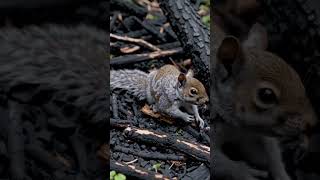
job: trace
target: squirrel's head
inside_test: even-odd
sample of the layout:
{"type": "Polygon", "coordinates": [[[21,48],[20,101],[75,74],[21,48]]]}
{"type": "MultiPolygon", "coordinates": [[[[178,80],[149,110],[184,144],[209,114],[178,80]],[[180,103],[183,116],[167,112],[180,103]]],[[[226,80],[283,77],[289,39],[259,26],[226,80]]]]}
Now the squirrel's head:
{"type": "Polygon", "coordinates": [[[193,77],[194,74],[192,70],[190,70],[186,73],[188,74],[181,73],[179,74],[178,79],[178,87],[180,94],[180,95],[183,99],[185,101],[192,104],[198,105],[202,105],[208,102],[209,100],[209,98],[207,94],[204,86],[200,81],[193,77]]]}
{"type": "Polygon", "coordinates": [[[307,96],[302,82],[295,70],[279,57],[269,52],[265,51],[267,44],[266,32],[256,23],[250,32],[248,39],[241,44],[237,38],[230,36],[224,38],[217,52],[216,77],[216,90],[215,95],[217,99],[218,106],[220,106],[227,121],[240,126],[249,127],[260,132],[283,137],[296,137],[302,135],[315,125],[316,116],[307,96]]]}

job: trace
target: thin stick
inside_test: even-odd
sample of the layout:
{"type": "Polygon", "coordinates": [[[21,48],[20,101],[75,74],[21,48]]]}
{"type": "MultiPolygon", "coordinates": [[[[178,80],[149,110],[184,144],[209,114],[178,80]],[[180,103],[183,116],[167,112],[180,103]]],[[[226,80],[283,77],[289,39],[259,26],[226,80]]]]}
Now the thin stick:
{"type": "Polygon", "coordinates": [[[149,53],[140,54],[128,55],[121,56],[112,58],[110,61],[110,65],[117,65],[124,64],[135,63],[148,60],[155,59],[162,57],[164,57],[179,54],[183,52],[183,49],[181,48],[177,48],[168,50],[161,51],[157,51],[149,53]]]}
{"type": "Polygon", "coordinates": [[[162,50],[157,47],[149,43],[142,39],[132,38],[125,36],[125,37],[117,35],[110,33],[110,37],[118,40],[125,41],[133,43],[135,43],[151,50],[156,51],[160,51],[162,50]]]}
{"type": "Polygon", "coordinates": [[[127,162],[124,163],[127,164],[127,165],[135,163],[137,160],[138,162],[138,159],[134,159],[134,160],[127,162]]]}

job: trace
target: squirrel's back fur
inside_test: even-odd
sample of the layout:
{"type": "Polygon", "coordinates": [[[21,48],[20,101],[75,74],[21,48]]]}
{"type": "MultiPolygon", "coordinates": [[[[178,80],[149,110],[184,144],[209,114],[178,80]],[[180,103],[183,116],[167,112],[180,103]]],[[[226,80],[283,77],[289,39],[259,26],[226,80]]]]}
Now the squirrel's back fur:
{"type": "Polygon", "coordinates": [[[120,89],[124,89],[128,91],[141,100],[143,100],[147,98],[147,94],[148,78],[148,74],[142,71],[138,70],[111,70],[110,73],[110,87],[113,89],[119,88],[120,89]]]}

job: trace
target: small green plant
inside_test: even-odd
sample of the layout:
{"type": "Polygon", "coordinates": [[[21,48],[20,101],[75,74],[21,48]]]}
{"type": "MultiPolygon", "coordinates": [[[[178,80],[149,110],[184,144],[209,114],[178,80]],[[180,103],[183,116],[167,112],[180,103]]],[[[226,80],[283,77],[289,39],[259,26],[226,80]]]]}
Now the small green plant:
{"type": "Polygon", "coordinates": [[[199,10],[199,12],[201,16],[201,19],[202,23],[209,27],[210,27],[210,1],[205,1],[200,5],[199,10]]]}
{"type": "Polygon", "coordinates": [[[199,9],[204,11],[207,12],[209,11],[209,6],[205,5],[200,5],[199,9]]]}
{"type": "Polygon", "coordinates": [[[183,130],[182,129],[178,129],[176,132],[176,135],[182,135],[183,134],[183,130]]]}
{"type": "Polygon", "coordinates": [[[210,7],[210,0],[206,0],[202,3],[204,4],[209,7],[210,7]]]}
{"type": "Polygon", "coordinates": [[[152,14],[148,13],[150,14],[147,14],[146,19],[151,20],[157,20],[158,18],[159,17],[152,14]]]}
{"type": "Polygon", "coordinates": [[[201,19],[204,24],[209,27],[210,27],[210,15],[205,15],[207,16],[203,16],[201,19]]]}
{"type": "Polygon", "coordinates": [[[110,171],[110,180],[126,180],[126,176],[124,174],[118,173],[115,171],[110,171]]]}
{"type": "Polygon", "coordinates": [[[153,170],[154,169],[156,173],[157,173],[160,168],[162,164],[161,163],[157,163],[155,164],[150,168],[149,169],[149,170],[153,170]]]}

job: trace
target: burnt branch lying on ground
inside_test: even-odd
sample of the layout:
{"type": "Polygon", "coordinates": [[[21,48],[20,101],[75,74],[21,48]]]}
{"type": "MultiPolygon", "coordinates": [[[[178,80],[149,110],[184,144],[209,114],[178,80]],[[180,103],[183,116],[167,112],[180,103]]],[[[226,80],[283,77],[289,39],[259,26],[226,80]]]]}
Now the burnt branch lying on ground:
{"type": "Polygon", "coordinates": [[[169,154],[164,154],[156,152],[151,152],[153,153],[147,152],[142,152],[144,151],[138,152],[129,148],[122,147],[118,146],[116,146],[112,149],[115,151],[131,154],[136,155],[134,156],[142,157],[146,159],[152,159],[165,160],[180,161],[184,161],[185,159],[185,157],[184,156],[180,156],[169,154]]]}
{"type": "Polygon", "coordinates": [[[133,140],[145,143],[150,144],[150,143],[156,146],[159,146],[171,148],[175,150],[180,151],[200,161],[204,162],[209,163],[210,159],[210,147],[197,143],[186,140],[185,139],[177,138],[175,136],[157,132],[149,130],[129,127],[124,130],[125,135],[129,138],[133,140]]]}
{"type": "Polygon", "coordinates": [[[127,165],[123,163],[112,161],[110,163],[110,169],[114,170],[118,172],[121,172],[131,177],[140,178],[138,179],[144,180],[148,180],[152,179],[159,180],[168,180],[171,178],[161,175],[161,174],[150,171],[147,170],[133,165],[127,165]]]}

